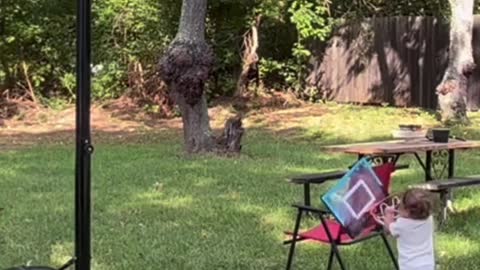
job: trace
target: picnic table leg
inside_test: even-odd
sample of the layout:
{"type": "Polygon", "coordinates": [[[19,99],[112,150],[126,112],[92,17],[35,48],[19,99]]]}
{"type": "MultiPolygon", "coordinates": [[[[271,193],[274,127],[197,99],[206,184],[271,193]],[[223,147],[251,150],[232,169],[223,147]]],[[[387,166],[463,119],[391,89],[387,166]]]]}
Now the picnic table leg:
{"type": "Polygon", "coordinates": [[[455,158],[455,154],[453,149],[451,149],[449,150],[448,163],[448,178],[452,178],[454,175],[455,158]]]}
{"type": "Polygon", "coordinates": [[[433,179],[431,173],[432,175],[432,151],[427,151],[426,154],[426,161],[425,176],[425,180],[428,181],[432,180],[433,179]]]}
{"type": "MultiPolygon", "coordinates": [[[[441,208],[440,219],[440,223],[441,225],[445,223],[447,221],[448,211],[452,212],[456,212],[455,211],[453,206],[452,191],[447,189],[440,192],[441,208]]],[[[448,179],[453,178],[454,174],[455,158],[455,154],[453,149],[449,149],[451,150],[448,150],[448,179]]]]}
{"type": "MultiPolygon", "coordinates": [[[[448,177],[449,179],[454,177],[455,161],[455,153],[453,149],[450,149],[449,151],[448,162],[448,177]]],[[[446,203],[444,211],[446,212],[446,209],[450,210],[451,212],[455,212],[455,210],[453,204],[453,195],[451,190],[448,192],[447,192],[445,196],[446,203]]]]}

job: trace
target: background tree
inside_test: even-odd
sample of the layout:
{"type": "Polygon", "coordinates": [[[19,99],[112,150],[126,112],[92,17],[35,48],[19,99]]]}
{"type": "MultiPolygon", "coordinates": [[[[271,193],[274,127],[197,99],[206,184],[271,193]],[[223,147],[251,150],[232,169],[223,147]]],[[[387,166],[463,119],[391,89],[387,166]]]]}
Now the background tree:
{"type": "Polygon", "coordinates": [[[437,87],[438,100],[442,116],[442,120],[447,122],[452,121],[464,123],[468,123],[467,112],[467,95],[468,79],[475,67],[473,56],[472,45],[473,14],[474,6],[474,0],[450,0],[451,12],[450,33],[449,56],[449,61],[448,66],[441,82],[437,87]]]}
{"type": "MultiPolygon", "coordinates": [[[[205,88],[205,84],[209,78],[213,67],[214,59],[213,51],[205,40],[205,21],[207,10],[207,0],[183,0],[179,28],[176,36],[160,61],[159,67],[160,77],[164,80],[168,87],[172,98],[179,107],[182,114],[185,148],[188,153],[208,152],[219,149],[210,126],[205,88]]],[[[230,130],[224,133],[224,137],[234,139],[231,135],[233,133],[237,134],[235,141],[239,141],[243,133],[240,119],[231,120],[225,127],[230,130]]],[[[235,143],[234,146],[239,149],[239,143],[235,143]]],[[[224,141],[224,145],[229,144],[224,141]]]]}
{"type": "Polygon", "coordinates": [[[237,82],[237,86],[235,95],[240,96],[245,92],[248,91],[250,81],[254,80],[257,88],[259,85],[259,57],[257,51],[259,46],[258,37],[258,32],[260,25],[261,20],[261,16],[259,14],[255,20],[255,24],[253,24],[249,30],[244,35],[243,47],[242,62],[242,69],[239,78],[237,82]]]}

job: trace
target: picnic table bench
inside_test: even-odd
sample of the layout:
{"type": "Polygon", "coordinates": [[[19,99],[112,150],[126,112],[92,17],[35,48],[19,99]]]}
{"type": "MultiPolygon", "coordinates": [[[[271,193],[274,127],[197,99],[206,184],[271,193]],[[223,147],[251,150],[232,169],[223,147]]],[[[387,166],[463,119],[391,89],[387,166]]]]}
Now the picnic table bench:
{"type": "Polygon", "coordinates": [[[449,208],[453,212],[453,207],[448,200],[448,196],[452,189],[457,188],[480,185],[480,176],[469,176],[467,177],[457,177],[448,179],[444,179],[436,180],[418,184],[410,185],[412,187],[422,189],[431,192],[440,194],[440,199],[442,204],[441,215],[441,222],[444,222],[447,218],[447,212],[449,208]]]}

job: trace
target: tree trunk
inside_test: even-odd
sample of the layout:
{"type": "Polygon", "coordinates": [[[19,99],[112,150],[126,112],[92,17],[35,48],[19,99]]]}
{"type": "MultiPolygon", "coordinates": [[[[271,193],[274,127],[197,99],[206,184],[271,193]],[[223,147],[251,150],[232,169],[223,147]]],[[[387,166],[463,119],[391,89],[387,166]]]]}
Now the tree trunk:
{"type": "Polygon", "coordinates": [[[474,4],[474,0],[450,0],[451,11],[452,15],[450,25],[449,63],[441,83],[436,88],[443,122],[455,122],[468,123],[466,103],[467,95],[468,79],[475,67],[472,49],[473,10],[474,4]]]}
{"type": "Polygon", "coordinates": [[[228,129],[221,138],[227,138],[218,144],[218,139],[213,136],[209,122],[207,102],[204,88],[212,70],[214,58],[213,49],[205,42],[205,21],[207,9],[207,0],[183,0],[179,29],[175,38],[161,59],[159,65],[159,74],[162,80],[167,84],[171,98],[179,107],[182,115],[185,146],[185,150],[189,153],[209,152],[213,151],[224,152],[239,152],[241,148],[240,141],[244,132],[239,117],[229,122],[235,124],[227,125],[228,129]]]}
{"type": "Polygon", "coordinates": [[[208,79],[213,66],[214,55],[212,50],[205,40],[205,20],[207,9],[207,0],[183,0],[179,29],[175,38],[160,61],[159,68],[160,77],[164,80],[168,87],[172,98],[179,107],[182,114],[185,148],[187,152],[192,153],[210,151],[214,150],[215,142],[209,123],[208,109],[204,90],[205,84],[208,79]]]}
{"type": "Polygon", "coordinates": [[[217,143],[227,152],[231,152],[236,153],[240,152],[242,147],[240,143],[243,135],[244,134],[244,130],[242,126],[242,120],[240,116],[236,116],[231,118],[226,121],[223,133],[217,140],[217,143]]]}
{"type": "Polygon", "coordinates": [[[188,104],[184,96],[176,92],[172,92],[171,96],[174,101],[179,107],[181,111],[182,117],[184,136],[184,142],[186,151],[190,153],[209,152],[215,149],[215,142],[209,123],[208,109],[205,95],[203,95],[197,103],[193,105],[188,104]]]}
{"type": "Polygon", "coordinates": [[[259,69],[258,65],[259,59],[257,52],[259,46],[258,37],[258,31],[260,24],[261,17],[260,15],[256,17],[256,22],[247,33],[244,34],[243,50],[242,63],[242,69],[241,73],[237,82],[237,86],[235,96],[240,96],[244,94],[248,90],[249,84],[251,80],[255,80],[257,88],[259,85],[259,69]]]}

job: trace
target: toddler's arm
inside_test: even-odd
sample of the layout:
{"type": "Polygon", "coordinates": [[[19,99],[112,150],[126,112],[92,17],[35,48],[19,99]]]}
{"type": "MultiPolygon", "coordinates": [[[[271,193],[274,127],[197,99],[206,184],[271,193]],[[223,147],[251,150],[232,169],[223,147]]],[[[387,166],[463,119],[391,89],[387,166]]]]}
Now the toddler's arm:
{"type": "Polygon", "coordinates": [[[391,230],[390,228],[392,223],[395,222],[395,210],[393,207],[389,207],[385,209],[384,227],[387,232],[391,234],[392,234],[391,230]]]}

